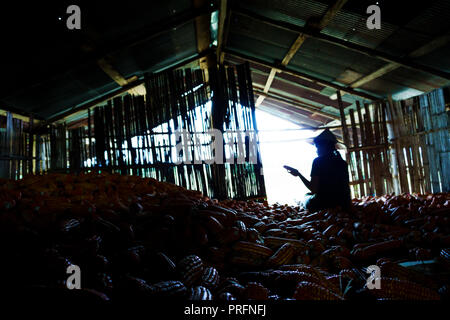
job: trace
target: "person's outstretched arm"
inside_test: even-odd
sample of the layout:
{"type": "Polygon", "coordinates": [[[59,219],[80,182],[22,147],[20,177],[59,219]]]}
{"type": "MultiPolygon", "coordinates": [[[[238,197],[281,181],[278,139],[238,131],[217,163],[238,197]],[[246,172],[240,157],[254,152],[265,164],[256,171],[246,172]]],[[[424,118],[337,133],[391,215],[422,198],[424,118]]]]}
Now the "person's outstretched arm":
{"type": "Polygon", "coordinates": [[[313,179],[316,177],[312,177],[312,180],[310,181],[305,178],[298,170],[291,167],[285,166],[283,167],[288,170],[289,173],[295,176],[297,176],[301,179],[303,183],[312,193],[316,193],[317,191],[316,184],[317,186],[317,179],[313,179]]]}

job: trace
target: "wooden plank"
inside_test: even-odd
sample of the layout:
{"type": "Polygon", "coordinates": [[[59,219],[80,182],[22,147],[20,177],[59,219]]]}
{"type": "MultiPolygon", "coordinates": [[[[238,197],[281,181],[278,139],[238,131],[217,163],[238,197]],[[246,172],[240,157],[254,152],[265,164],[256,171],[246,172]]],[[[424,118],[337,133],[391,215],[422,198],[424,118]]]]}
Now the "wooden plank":
{"type": "Polygon", "coordinates": [[[395,146],[398,169],[399,180],[401,192],[407,192],[409,188],[408,183],[406,169],[405,159],[403,151],[403,145],[400,138],[402,137],[402,125],[400,121],[400,117],[398,113],[398,108],[396,103],[389,97],[389,104],[388,104],[391,116],[392,123],[395,133],[395,138],[394,142],[395,146]]]}
{"type": "Polygon", "coordinates": [[[388,73],[401,67],[401,65],[396,63],[389,63],[378,69],[367,75],[366,75],[352,83],[349,85],[353,88],[356,88],[361,86],[388,73]]]}
{"type": "Polygon", "coordinates": [[[220,0],[219,17],[218,29],[217,40],[217,47],[216,54],[218,58],[219,62],[219,64],[223,64],[225,55],[222,50],[225,45],[225,36],[226,32],[225,30],[226,26],[225,26],[228,19],[228,0],[220,0]]]}
{"type": "MultiPolygon", "coordinates": [[[[210,47],[211,39],[210,27],[211,19],[211,14],[202,15],[195,18],[195,26],[197,46],[197,52],[202,52],[206,50],[210,47]]],[[[199,59],[199,62],[201,69],[208,70],[209,65],[211,64],[210,57],[206,56],[199,59]]],[[[205,7],[210,3],[206,0],[192,0],[193,8],[197,9],[205,7]]]]}
{"type": "MultiPolygon", "coordinates": [[[[381,154],[383,149],[380,148],[374,151],[375,183],[377,191],[377,195],[385,194],[383,179],[384,177],[384,170],[382,162],[381,154]]],[[[374,121],[373,125],[374,129],[374,145],[381,145],[380,134],[380,123],[379,118],[380,114],[379,109],[380,108],[378,103],[375,103],[374,106],[375,110],[374,111],[374,121]]]]}
{"type": "MultiPolygon", "coordinates": [[[[318,24],[314,27],[319,31],[326,27],[347,1],[348,0],[336,0],[327,10],[323,16],[318,24]]],[[[285,68],[298,51],[308,37],[304,34],[300,32],[298,36],[282,60],[281,65],[285,68]]],[[[272,68],[268,77],[264,90],[265,93],[268,93],[277,71],[276,69],[272,68]]],[[[264,101],[265,97],[266,96],[260,95],[255,105],[258,106],[264,101]]]]}
{"type": "MultiPolygon", "coordinates": [[[[368,173],[369,168],[368,164],[367,153],[365,150],[361,150],[363,169],[364,167],[364,173],[365,191],[364,195],[368,196],[370,192],[369,183],[369,171],[368,173]]],[[[358,117],[358,121],[360,125],[361,145],[361,146],[365,146],[367,142],[366,139],[365,129],[364,118],[363,120],[360,103],[357,99],[356,104],[358,117]]]]}
{"type": "MultiPolygon", "coordinates": [[[[321,115],[327,118],[335,120],[340,120],[340,117],[334,114],[333,114],[323,111],[317,107],[311,104],[279,94],[271,93],[265,93],[259,90],[254,90],[255,93],[260,95],[264,95],[269,98],[274,100],[294,106],[302,110],[321,115]]],[[[256,102],[255,105],[256,107],[256,102]]]]}
{"type": "MultiPolygon", "coordinates": [[[[358,178],[360,191],[359,193],[359,197],[361,197],[365,195],[363,176],[362,172],[361,163],[360,151],[358,150],[359,151],[354,151],[355,158],[357,171],[358,178]]],[[[352,130],[353,138],[353,148],[358,148],[360,145],[358,139],[357,128],[355,124],[354,110],[350,108],[350,117],[352,130]]]]}
{"type": "Polygon", "coordinates": [[[348,127],[347,127],[345,114],[340,91],[337,91],[337,97],[339,108],[341,121],[342,129],[342,136],[346,150],[346,160],[349,166],[351,180],[354,181],[356,180],[354,166],[349,148],[351,147],[349,139],[348,127]]]}
{"type": "MultiPolygon", "coordinates": [[[[422,169],[423,179],[424,192],[431,192],[431,188],[430,173],[429,165],[428,154],[425,135],[417,134],[419,143],[419,146],[421,150],[422,169]]],[[[418,97],[414,97],[414,104],[415,113],[417,118],[418,132],[425,132],[424,122],[422,118],[422,114],[420,106],[420,101],[418,97]]]]}
{"type": "MultiPolygon", "coordinates": [[[[87,109],[98,105],[106,101],[114,98],[140,85],[144,84],[144,78],[139,78],[139,79],[99,97],[93,100],[71,108],[54,116],[47,120],[48,123],[59,121],[64,119],[79,112],[83,112],[87,109]]],[[[210,49],[205,50],[205,51],[198,54],[193,57],[183,60],[165,70],[170,70],[179,68],[183,66],[199,59],[211,53],[210,49]]],[[[35,119],[38,119],[35,115],[35,119]]]]}
{"type": "MultiPolygon", "coordinates": [[[[414,180],[415,188],[413,191],[418,193],[423,192],[424,188],[423,184],[422,169],[422,165],[418,158],[420,158],[419,151],[419,142],[417,134],[417,125],[416,114],[414,109],[414,105],[411,105],[410,104],[408,112],[410,130],[411,144],[412,158],[413,164],[414,180]]],[[[414,104],[414,99],[412,103],[414,104]]]]}
{"type": "Polygon", "coordinates": [[[394,189],[391,171],[390,168],[390,156],[388,148],[389,148],[388,132],[387,125],[387,116],[386,103],[381,101],[381,105],[382,111],[381,109],[382,142],[385,146],[383,149],[383,158],[385,178],[387,184],[388,190],[385,191],[388,193],[392,193],[394,189]]]}
{"type": "MultiPolygon", "coordinates": [[[[368,145],[374,145],[372,126],[371,116],[370,113],[369,104],[365,103],[364,105],[365,111],[364,119],[365,127],[365,134],[366,140],[368,145]]],[[[367,150],[367,154],[370,173],[369,177],[370,183],[369,190],[371,195],[376,193],[377,192],[375,182],[375,172],[373,154],[372,150],[367,150]]]]}
{"type": "MultiPolygon", "coordinates": [[[[417,58],[425,55],[441,47],[450,41],[450,33],[445,34],[434,39],[428,43],[415,50],[408,55],[408,57],[413,58],[417,58]]],[[[351,84],[351,87],[355,88],[363,85],[388,73],[401,67],[401,65],[395,62],[391,62],[367,75],[358,80],[351,84]]]]}
{"type": "Polygon", "coordinates": [[[297,38],[291,46],[287,53],[284,57],[280,64],[283,66],[287,66],[292,58],[294,57],[297,52],[303,44],[307,38],[304,34],[299,34],[297,38]]]}
{"type": "Polygon", "coordinates": [[[287,74],[303,79],[311,81],[314,83],[318,84],[339,90],[346,93],[369,100],[375,101],[381,98],[375,94],[369,94],[362,91],[358,91],[352,88],[345,85],[338,84],[328,81],[300,72],[288,69],[277,64],[268,62],[260,59],[243,54],[227,48],[225,48],[224,51],[227,55],[233,56],[265,67],[278,69],[287,74]]]}
{"type": "Polygon", "coordinates": [[[413,144],[411,128],[410,124],[411,120],[411,115],[409,111],[404,100],[401,100],[400,103],[401,117],[404,131],[404,135],[406,138],[402,141],[406,142],[404,146],[406,150],[406,157],[408,165],[408,172],[409,178],[410,188],[409,192],[413,192],[417,190],[416,180],[417,181],[414,162],[413,161],[413,144]]]}

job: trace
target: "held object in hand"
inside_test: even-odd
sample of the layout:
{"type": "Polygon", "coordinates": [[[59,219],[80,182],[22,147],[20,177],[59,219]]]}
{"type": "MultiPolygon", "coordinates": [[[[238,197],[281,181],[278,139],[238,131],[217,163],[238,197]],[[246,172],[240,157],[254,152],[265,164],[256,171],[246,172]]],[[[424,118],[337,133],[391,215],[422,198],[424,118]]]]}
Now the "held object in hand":
{"type": "Polygon", "coordinates": [[[299,174],[298,170],[289,166],[285,166],[287,165],[283,166],[286,170],[288,170],[289,173],[295,176],[299,176],[299,174]]]}

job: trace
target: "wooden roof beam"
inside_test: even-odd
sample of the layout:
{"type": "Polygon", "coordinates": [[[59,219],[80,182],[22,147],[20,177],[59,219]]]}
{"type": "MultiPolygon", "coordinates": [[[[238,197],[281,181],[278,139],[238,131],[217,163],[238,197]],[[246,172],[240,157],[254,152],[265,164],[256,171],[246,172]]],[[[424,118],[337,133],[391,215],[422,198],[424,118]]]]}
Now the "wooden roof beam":
{"type": "MultiPolygon", "coordinates": [[[[207,15],[196,16],[195,21],[195,26],[197,46],[197,52],[202,52],[206,50],[210,47],[211,43],[211,35],[210,31],[211,17],[211,13],[207,15]]],[[[210,56],[206,56],[199,59],[199,64],[201,69],[207,70],[212,63],[210,56]]],[[[207,0],[192,0],[193,6],[196,9],[198,9],[206,6],[211,2],[207,0]]],[[[209,73],[205,72],[207,78],[209,73]]]]}
{"type": "Polygon", "coordinates": [[[292,70],[290,70],[285,67],[256,58],[245,55],[234,51],[229,49],[224,49],[225,53],[228,55],[237,57],[248,61],[257,64],[259,64],[266,67],[278,69],[287,74],[300,78],[305,79],[318,84],[339,90],[343,92],[369,100],[375,101],[380,99],[382,97],[370,94],[355,90],[355,89],[331,82],[300,72],[292,70]]]}
{"type": "Polygon", "coordinates": [[[226,40],[229,27],[229,23],[228,0],[220,0],[219,17],[218,31],[217,42],[217,48],[216,53],[219,64],[224,64],[224,58],[225,54],[222,50],[226,43],[226,40]]]}
{"type": "MultiPolygon", "coordinates": [[[[447,44],[450,40],[450,32],[434,39],[428,43],[415,50],[408,55],[409,58],[417,58],[425,55],[447,44]]],[[[388,73],[401,67],[403,65],[393,62],[391,62],[376,70],[370,74],[363,77],[354,82],[350,85],[353,89],[361,86],[388,73]]]]}
{"type": "MultiPolygon", "coordinates": [[[[323,16],[320,21],[315,27],[316,29],[321,30],[327,26],[328,24],[347,1],[348,0],[336,0],[334,4],[329,8],[323,16]]],[[[286,67],[290,61],[295,55],[308,37],[305,34],[301,32],[297,38],[291,46],[287,53],[282,60],[281,65],[284,67],[286,67]]],[[[267,80],[266,85],[264,89],[264,93],[268,93],[275,77],[277,70],[272,69],[267,80]]],[[[260,95],[256,101],[255,106],[260,105],[263,101],[265,97],[264,95],[260,95]]]]}
{"type": "Polygon", "coordinates": [[[305,104],[301,101],[273,93],[265,93],[262,91],[258,90],[254,90],[256,94],[260,95],[264,95],[266,97],[279,102],[291,105],[302,110],[304,110],[311,113],[311,114],[315,114],[320,115],[327,118],[335,120],[339,120],[341,118],[340,117],[330,113],[323,111],[319,108],[314,108],[305,104]]]}
{"type": "MultiPolygon", "coordinates": [[[[140,85],[144,84],[144,79],[142,78],[136,80],[121,87],[97,98],[93,100],[74,107],[68,110],[56,115],[46,121],[49,123],[55,122],[65,118],[78,112],[83,112],[89,108],[93,107],[104,102],[122,94],[140,85]]],[[[208,55],[211,54],[211,50],[209,48],[203,52],[196,55],[168,68],[157,71],[159,72],[177,69],[181,67],[208,55]]]]}

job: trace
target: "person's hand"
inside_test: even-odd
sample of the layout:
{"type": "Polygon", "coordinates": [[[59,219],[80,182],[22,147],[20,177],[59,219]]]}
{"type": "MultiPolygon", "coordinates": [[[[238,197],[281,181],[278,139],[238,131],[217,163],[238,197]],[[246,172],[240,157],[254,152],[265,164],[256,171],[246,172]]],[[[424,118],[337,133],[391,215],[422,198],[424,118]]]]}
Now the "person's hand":
{"type": "Polygon", "coordinates": [[[300,174],[298,170],[288,166],[284,166],[284,167],[291,175],[295,176],[299,176],[300,174]]]}

